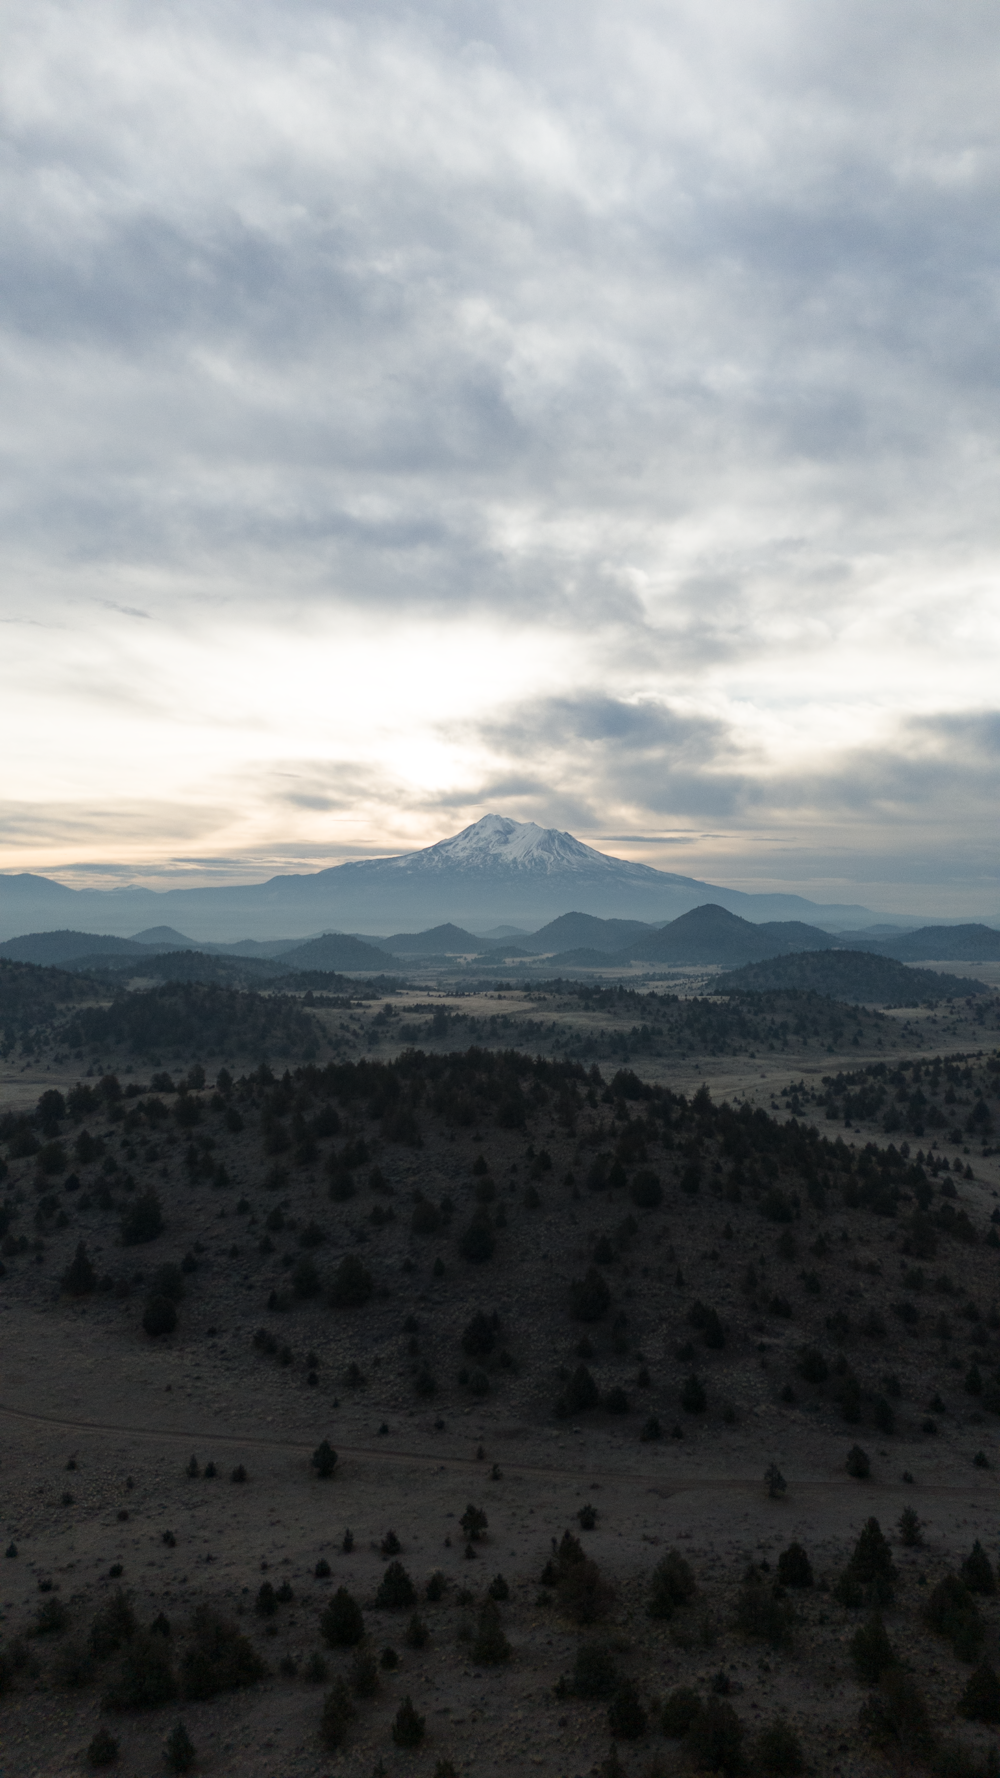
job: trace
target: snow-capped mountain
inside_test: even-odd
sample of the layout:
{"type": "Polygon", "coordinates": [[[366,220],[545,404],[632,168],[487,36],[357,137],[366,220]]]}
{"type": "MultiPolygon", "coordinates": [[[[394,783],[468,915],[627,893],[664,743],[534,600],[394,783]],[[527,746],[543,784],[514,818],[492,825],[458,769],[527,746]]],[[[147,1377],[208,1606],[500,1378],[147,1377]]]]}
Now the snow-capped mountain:
{"type": "Polygon", "coordinates": [[[661,925],[709,901],[755,922],[795,919],[847,928],[870,925],[875,916],[865,908],[820,906],[795,895],[749,895],[607,855],[560,831],[489,814],[456,835],[417,851],[383,858],[349,862],[313,874],[275,877],[257,885],[201,889],[76,891],[42,877],[0,877],[0,938],[59,928],[126,935],[166,923],[197,941],[291,938],[332,931],[367,934],[417,931],[449,921],[477,933],[512,921],[528,933],[569,911],[661,925]]]}
{"type": "Polygon", "coordinates": [[[388,869],[409,873],[470,873],[478,878],[488,876],[511,877],[517,875],[576,877],[595,874],[602,879],[629,880],[660,889],[666,883],[689,885],[696,881],[605,855],[566,832],[489,814],[454,836],[418,851],[383,859],[359,861],[320,874],[330,877],[340,870],[371,873],[388,869]]]}

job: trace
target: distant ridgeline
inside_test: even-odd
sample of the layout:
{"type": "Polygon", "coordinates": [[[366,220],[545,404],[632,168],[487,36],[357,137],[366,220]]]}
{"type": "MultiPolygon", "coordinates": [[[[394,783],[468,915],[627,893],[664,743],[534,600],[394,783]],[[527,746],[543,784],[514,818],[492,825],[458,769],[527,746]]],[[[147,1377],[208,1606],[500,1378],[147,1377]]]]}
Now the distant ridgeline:
{"type": "Polygon", "coordinates": [[[891,960],[963,958],[971,962],[1000,959],[1000,933],[986,926],[926,929],[891,937],[852,937],[849,951],[841,937],[797,920],[754,923],[717,904],[704,904],[661,926],[574,912],[562,915],[533,933],[485,940],[451,923],[383,938],[329,931],[309,940],[240,941],[228,944],[200,944],[169,928],[150,929],[132,940],[65,929],[29,934],[0,943],[0,958],[87,972],[113,972],[165,981],[195,981],[251,986],[318,972],[382,975],[395,964],[446,969],[529,967],[533,971],[631,971],[639,963],[655,967],[724,967],[733,970],[782,958],[792,960],[784,972],[746,977],[740,986],[800,986],[868,1001],[983,991],[978,984],[932,988],[892,973],[891,960]]]}

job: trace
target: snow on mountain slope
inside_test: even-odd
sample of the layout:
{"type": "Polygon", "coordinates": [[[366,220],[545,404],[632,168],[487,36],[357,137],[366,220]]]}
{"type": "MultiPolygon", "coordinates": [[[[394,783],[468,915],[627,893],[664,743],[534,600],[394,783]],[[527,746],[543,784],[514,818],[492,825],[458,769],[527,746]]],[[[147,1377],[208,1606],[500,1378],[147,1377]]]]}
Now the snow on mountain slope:
{"type": "Polygon", "coordinates": [[[199,943],[267,942],[269,956],[289,948],[288,941],[322,933],[418,933],[448,921],[471,932],[514,921],[528,934],[567,912],[660,925],[709,901],[757,921],[789,918],[845,926],[869,926],[876,916],[864,908],[818,906],[796,895],[747,894],[605,854],[560,831],[490,813],[461,832],[424,849],[395,856],[347,862],[315,873],[277,876],[260,883],[228,887],[78,891],[41,879],[0,877],[0,938],[58,926],[125,934],[167,923],[199,943]],[[277,932],[286,936],[281,945],[271,946],[277,932]]]}
{"type": "Polygon", "coordinates": [[[387,858],[356,861],[333,869],[339,872],[380,873],[387,869],[420,873],[471,872],[479,876],[488,873],[547,875],[597,874],[659,886],[669,883],[695,887],[695,880],[603,854],[566,832],[489,813],[456,835],[421,850],[387,858]]]}

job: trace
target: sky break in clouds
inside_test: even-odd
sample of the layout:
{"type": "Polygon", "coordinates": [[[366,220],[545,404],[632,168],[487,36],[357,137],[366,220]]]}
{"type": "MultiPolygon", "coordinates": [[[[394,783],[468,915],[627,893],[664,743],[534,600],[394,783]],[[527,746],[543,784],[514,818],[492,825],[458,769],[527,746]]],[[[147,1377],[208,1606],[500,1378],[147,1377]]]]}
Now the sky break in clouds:
{"type": "Polygon", "coordinates": [[[997,916],[1000,186],[1000,17],[988,4],[664,3],[484,4],[51,4],[6,8],[0,170],[0,568],[2,572],[0,869],[47,871],[67,881],[244,879],[430,843],[490,809],[570,829],[603,849],[743,888],[777,887],[899,911],[997,916]]]}

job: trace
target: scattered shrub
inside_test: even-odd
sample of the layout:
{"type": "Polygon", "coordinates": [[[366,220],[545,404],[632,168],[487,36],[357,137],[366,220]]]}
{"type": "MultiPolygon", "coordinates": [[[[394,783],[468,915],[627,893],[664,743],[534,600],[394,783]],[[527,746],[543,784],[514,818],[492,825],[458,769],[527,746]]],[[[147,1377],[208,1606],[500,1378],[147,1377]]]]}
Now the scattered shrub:
{"type": "Polygon", "coordinates": [[[497,1333],[497,1317],[488,1318],[483,1312],[477,1312],[464,1331],[461,1341],[462,1349],[468,1357],[485,1358],[493,1351],[497,1333]]]}
{"type": "Polygon", "coordinates": [[[121,1224],[121,1238],[123,1245],[142,1244],[153,1240],[161,1234],[164,1226],[161,1204],[156,1192],[151,1189],[134,1198],[125,1209],[121,1224]]]}
{"type": "Polygon", "coordinates": [[[68,1610],[61,1600],[52,1597],[37,1611],[34,1634],[39,1635],[61,1634],[69,1625],[70,1615],[68,1610]]]}
{"type": "Polygon", "coordinates": [[[614,1692],[619,1682],[619,1672],[612,1653],[605,1645],[597,1643],[582,1643],[577,1649],[572,1677],[568,1688],[578,1697],[591,1699],[609,1696],[614,1692]]]}
{"type": "Polygon", "coordinates": [[[361,1608],[345,1587],[340,1586],[318,1620],[322,1637],[330,1647],[352,1646],[361,1642],[364,1636],[364,1624],[361,1608]]]}
{"type": "Polygon", "coordinates": [[[92,1654],[99,1660],[107,1659],[134,1636],[138,1627],[134,1611],[123,1590],[119,1587],[112,1596],[99,1608],[92,1622],[88,1637],[88,1646],[92,1654]]]}
{"type": "Polygon", "coordinates": [[[642,1705],[637,1687],[632,1680],[627,1679],[621,1682],[608,1708],[608,1723],[611,1734],[617,1739],[633,1740],[641,1738],[648,1729],[648,1717],[642,1705]]]}
{"type": "Polygon", "coordinates": [[[392,1726],[392,1740],[398,1746],[404,1748],[414,1748],[420,1745],[425,1735],[425,1717],[418,1714],[413,1705],[411,1698],[407,1695],[398,1710],[392,1726]]]}
{"type": "Polygon", "coordinates": [[[892,1604],[897,1572],[892,1560],[891,1549],[881,1530],[876,1518],[868,1518],[847,1565],[834,1590],[835,1598],[850,1609],[863,1605],[876,1609],[892,1604]]]}
{"type": "Polygon", "coordinates": [[[147,1633],[137,1633],[124,1645],[119,1670],[102,1699],[104,1708],[117,1711],[152,1709],[173,1701],[179,1691],[168,1639],[147,1633]]]}
{"type": "Polygon", "coordinates": [[[328,1478],[333,1475],[338,1459],[337,1454],[330,1445],[328,1440],[324,1439],[311,1456],[310,1462],[320,1478],[328,1478]]]}
{"type": "Polygon", "coordinates": [[[165,1297],[175,1303],[183,1299],[185,1293],[181,1268],[174,1262],[165,1262],[156,1268],[151,1280],[149,1293],[151,1297],[165,1297]]]}
{"type": "Polygon", "coordinates": [[[183,1722],[178,1721],[167,1740],[164,1750],[164,1758],[169,1770],[178,1773],[184,1773],[190,1770],[195,1762],[195,1750],[183,1722]]]}
{"type": "Polygon", "coordinates": [[[856,1676],[861,1682],[871,1685],[877,1684],[886,1670],[895,1663],[896,1658],[880,1615],[876,1610],[856,1631],[850,1645],[851,1656],[856,1676]]]}
{"type": "Polygon", "coordinates": [[[950,1640],[958,1658],[972,1663],[985,1635],[985,1627],[973,1594],[957,1575],[950,1574],[943,1577],[932,1591],[924,1609],[924,1617],[930,1628],[950,1640]]]}
{"type": "Polygon", "coordinates": [[[698,1693],[691,1687],[679,1687],[670,1693],[664,1702],[661,1714],[661,1728],[664,1735],[669,1738],[679,1739],[686,1734],[702,1708],[702,1701],[698,1693]]]}
{"type": "Polygon", "coordinates": [[[731,1705],[713,1695],[693,1719],[685,1737],[686,1744],[696,1763],[706,1771],[723,1773],[726,1778],[734,1778],[742,1766],[743,1727],[731,1705]]]}
{"type": "Polygon", "coordinates": [[[169,1298],[162,1296],[153,1296],[148,1300],[143,1314],[142,1325],[145,1332],[151,1337],[159,1337],[172,1333],[177,1325],[177,1311],[175,1305],[169,1298]]]}
{"type": "Polygon", "coordinates": [[[799,1375],[806,1382],[817,1385],[826,1381],[829,1375],[829,1367],[821,1352],[816,1347],[806,1346],[800,1351],[798,1366],[799,1375]]]}
{"type": "Polygon", "coordinates": [[[900,1668],[893,1665],[884,1671],[877,1692],[863,1705],[859,1715],[859,1725],[866,1736],[881,1750],[887,1752],[901,1752],[921,1758],[926,1757],[933,1745],[926,1703],[918,1682],[900,1668]]]}
{"type": "Polygon", "coordinates": [[[346,1255],[341,1261],[334,1275],[330,1292],[330,1304],[336,1308],[360,1307],[367,1303],[373,1293],[374,1283],[371,1274],[356,1255],[346,1255]]]}
{"type": "Polygon", "coordinates": [[[685,1605],[693,1598],[697,1590],[693,1574],[689,1565],[677,1551],[671,1549],[655,1566],[651,1579],[648,1613],[652,1618],[669,1619],[677,1607],[685,1605]]]}
{"type": "Polygon", "coordinates": [[[77,1244],[74,1258],[63,1275],[61,1283],[61,1292],[76,1297],[81,1297],[95,1291],[97,1287],[97,1276],[87,1254],[86,1245],[82,1241],[77,1244]]]}
{"type": "Polygon", "coordinates": [[[416,1604],[416,1595],[412,1580],[404,1567],[397,1559],[389,1564],[385,1570],[376,1595],[376,1607],[383,1609],[410,1609],[416,1604]]]}
{"type": "Polygon", "coordinates": [[[986,1553],[977,1538],[968,1556],[963,1561],[960,1568],[960,1577],[970,1592],[982,1595],[993,1595],[996,1591],[996,1579],[992,1566],[986,1553]]]}
{"type": "Polygon", "coordinates": [[[692,1373],[684,1383],[681,1394],[681,1405],[685,1412],[692,1414],[698,1414],[704,1412],[707,1406],[707,1396],[704,1386],[698,1377],[692,1373]]]}
{"type": "Polygon", "coordinates": [[[102,1768],[116,1763],[120,1755],[120,1744],[107,1728],[103,1726],[97,1730],[86,1750],[87,1763],[93,1768],[102,1768]]]}
{"type": "Polygon", "coordinates": [[[766,1641],[774,1648],[785,1646],[791,1641],[793,1612],[786,1600],[779,1596],[781,1589],[769,1584],[759,1569],[752,1564],[746,1573],[737,1603],[736,1622],[739,1629],[748,1636],[766,1641]]]}
{"type": "Polygon", "coordinates": [[[633,1178],[630,1191],[632,1202],[639,1208],[657,1208],[663,1201],[663,1191],[658,1175],[650,1170],[640,1170],[633,1178]]]}
{"type": "Polygon", "coordinates": [[[614,1598],[614,1589],[601,1575],[596,1563],[585,1557],[578,1540],[566,1531],[556,1553],[543,1572],[542,1583],[555,1589],[561,1608],[579,1623],[596,1622],[608,1613],[614,1598]]]}
{"type": "Polygon", "coordinates": [[[813,1573],[810,1561],[804,1547],[794,1541],[779,1557],[777,1570],[779,1583],[783,1586],[795,1589],[803,1589],[813,1586],[813,1573]]]}
{"type": "Polygon", "coordinates": [[[898,1529],[901,1543],[907,1547],[920,1547],[923,1541],[922,1534],[922,1522],[914,1508],[907,1506],[903,1511],[898,1522],[898,1529]]]}
{"type": "Polygon", "coordinates": [[[755,1764],[765,1778],[794,1778],[804,1770],[804,1756],[799,1738],[785,1717],[778,1715],[760,1732],[755,1747],[755,1764]]]}
{"type": "Polygon", "coordinates": [[[564,1399],[567,1410],[574,1414],[584,1412],[597,1406],[600,1399],[598,1387],[589,1369],[581,1363],[573,1373],[567,1385],[564,1399]]]}
{"type": "Polygon", "coordinates": [[[503,1631],[498,1606],[493,1598],[487,1597],[480,1613],[472,1650],[472,1659],[477,1664],[497,1664],[507,1661],[511,1654],[510,1645],[503,1631]]]}
{"type": "Polygon", "coordinates": [[[367,1697],[375,1695],[380,1687],[378,1663],[373,1651],[369,1648],[362,1646],[357,1649],[350,1670],[350,1686],[355,1695],[359,1697],[367,1697]]]}
{"type": "Polygon", "coordinates": [[[53,1666],[53,1679],[58,1686],[68,1689],[79,1689],[88,1684],[94,1676],[94,1659],[86,1647],[76,1642],[70,1642],[62,1647],[53,1666]]]}
{"type": "Polygon", "coordinates": [[[478,1541],[485,1537],[488,1526],[488,1519],[484,1510],[469,1503],[461,1517],[460,1522],[461,1527],[467,1539],[471,1541],[478,1541]]]}
{"type": "Polygon", "coordinates": [[[322,1287],[320,1277],[315,1263],[310,1254],[306,1253],[299,1256],[290,1274],[291,1285],[294,1296],[300,1300],[310,1300],[319,1295],[322,1287]]]}
{"type": "Polygon", "coordinates": [[[969,1677],[957,1706],[958,1713],[969,1719],[989,1724],[1000,1724],[1000,1679],[992,1666],[985,1660],[969,1677]]]}
{"type": "MultiPolygon", "coordinates": [[[[223,1692],[257,1684],[267,1673],[266,1665],[246,1636],[231,1622],[206,1603],[196,1607],[190,1626],[190,1640],[182,1655],[180,1667],[182,1685],[186,1698],[205,1700],[223,1692]]],[[[162,1645],[164,1638],[156,1638],[162,1645]]]]}
{"type": "Polygon", "coordinates": [[[343,1678],[339,1678],[324,1700],[320,1724],[320,1733],[325,1746],[332,1751],[339,1748],[346,1737],[349,1724],[357,1714],[346,1683],[343,1678]]]}
{"type": "Polygon", "coordinates": [[[607,1312],[611,1301],[610,1289],[605,1279],[595,1266],[590,1266],[583,1280],[574,1281],[570,1288],[571,1315],[575,1319],[588,1323],[597,1321],[607,1312]]]}
{"type": "Polygon", "coordinates": [[[491,1258],[495,1248],[495,1235],[485,1212],[478,1212],[458,1241],[459,1252],[466,1261],[473,1264],[483,1264],[491,1258]]]}

